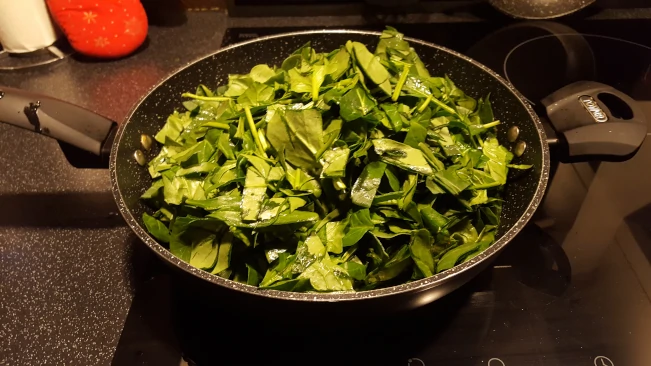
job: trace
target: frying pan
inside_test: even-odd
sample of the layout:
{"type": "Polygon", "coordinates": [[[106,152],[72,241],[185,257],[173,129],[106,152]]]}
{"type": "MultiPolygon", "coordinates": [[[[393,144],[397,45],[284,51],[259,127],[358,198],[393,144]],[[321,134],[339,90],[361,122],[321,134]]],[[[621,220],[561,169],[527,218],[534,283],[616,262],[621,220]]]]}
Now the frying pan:
{"type": "Polygon", "coordinates": [[[519,0],[489,0],[490,4],[499,10],[506,14],[516,18],[533,19],[549,19],[564,16],[580,10],[594,3],[597,0],[529,0],[525,1],[519,0]]]}
{"type": "Polygon", "coordinates": [[[610,160],[625,160],[635,153],[646,136],[646,123],[642,112],[631,98],[606,85],[590,82],[572,84],[552,94],[542,102],[555,128],[545,127],[539,117],[516,89],[492,70],[461,54],[437,45],[407,38],[433,75],[448,74],[463,91],[476,98],[490,93],[495,115],[502,123],[498,131],[498,138],[519,156],[513,163],[533,165],[532,169],[507,184],[504,194],[504,204],[495,244],[469,261],[432,277],[392,287],[356,293],[293,293],[261,289],[224,279],[193,267],[174,256],[147,233],[140,219],[147,209],[138,198],[152,183],[147,170],[139,165],[133,157],[135,152],[141,148],[141,135],[154,135],[163,125],[167,116],[182,106],[181,93],[193,90],[200,83],[213,87],[226,83],[228,74],[246,73],[257,64],[279,65],[287,55],[309,41],[315,49],[322,51],[334,49],[349,40],[361,42],[374,49],[380,33],[376,32],[345,30],[316,30],[269,36],[229,46],[180,69],[149,91],[131,111],[125,121],[116,129],[117,124],[91,112],[55,99],[14,89],[0,87],[0,120],[63,140],[107,159],[110,151],[109,167],[113,193],[121,214],[138,237],[163,261],[201,280],[201,286],[229,297],[249,303],[273,302],[285,306],[302,306],[325,307],[358,306],[365,309],[405,309],[427,304],[458,288],[483,270],[527,223],[542,199],[549,175],[550,153],[545,130],[557,135],[554,139],[561,146],[562,158],[568,161],[595,158],[610,160]]]}

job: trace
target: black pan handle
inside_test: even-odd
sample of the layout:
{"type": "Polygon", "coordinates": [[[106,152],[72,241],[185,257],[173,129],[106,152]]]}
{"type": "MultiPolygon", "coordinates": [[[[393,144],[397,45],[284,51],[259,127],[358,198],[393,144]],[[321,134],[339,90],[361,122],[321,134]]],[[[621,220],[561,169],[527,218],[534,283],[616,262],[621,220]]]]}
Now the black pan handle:
{"type": "Polygon", "coordinates": [[[590,81],[580,81],[562,88],[542,100],[547,116],[556,133],[560,152],[558,157],[561,162],[574,162],[594,160],[609,161],[625,161],[634,156],[645,139],[647,131],[647,123],[645,115],[638,103],[626,94],[607,85],[590,81]]]}
{"type": "Polygon", "coordinates": [[[107,118],[81,107],[50,97],[17,89],[0,86],[0,121],[37,132],[91,153],[98,156],[107,167],[113,138],[117,129],[117,123],[107,118]]]}

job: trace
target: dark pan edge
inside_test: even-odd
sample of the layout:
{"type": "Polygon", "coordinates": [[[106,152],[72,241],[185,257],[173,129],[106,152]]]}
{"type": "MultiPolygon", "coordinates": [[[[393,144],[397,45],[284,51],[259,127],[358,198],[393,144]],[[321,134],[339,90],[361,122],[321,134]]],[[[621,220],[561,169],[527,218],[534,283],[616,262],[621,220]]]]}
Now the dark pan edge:
{"type": "Polygon", "coordinates": [[[443,272],[427,278],[405,284],[374,290],[350,293],[323,293],[325,294],[287,292],[274,290],[267,290],[225,279],[193,267],[175,256],[150,236],[132,215],[123,198],[117,182],[117,152],[126,126],[143,101],[156,89],[167,82],[167,80],[177,73],[195,63],[230,49],[252,43],[270,39],[310,34],[339,33],[364,34],[379,36],[381,32],[340,29],[332,30],[322,29],[278,34],[259,38],[231,45],[186,64],[176,70],[150,89],[130,111],[124,123],[119,126],[111,152],[109,167],[112,191],[121,214],[134,233],[161,258],[192,275],[221,286],[250,294],[277,299],[311,302],[331,302],[348,301],[382,297],[409,292],[418,292],[433,288],[478,265],[485,260],[489,260],[503,249],[510,240],[517,235],[528,222],[540,203],[545,192],[549,175],[550,163],[549,149],[542,123],[531,107],[524,98],[511,84],[489,68],[466,56],[450,49],[438,45],[407,37],[404,39],[410,42],[436,48],[473,64],[495,78],[514,94],[527,111],[534,123],[541,141],[542,157],[541,177],[533,197],[525,212],[516,223],[498,240],[486,250],[469,261],[443,272]]]}

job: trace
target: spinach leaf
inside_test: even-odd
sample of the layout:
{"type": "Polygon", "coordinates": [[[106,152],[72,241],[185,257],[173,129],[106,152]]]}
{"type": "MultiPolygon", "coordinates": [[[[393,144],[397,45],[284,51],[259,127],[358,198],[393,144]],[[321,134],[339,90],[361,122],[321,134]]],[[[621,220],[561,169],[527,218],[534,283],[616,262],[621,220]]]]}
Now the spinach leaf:
{"type": "Polygon", "coordinates": [[[358,86],[355,87],[344,94],[339,101],[341,117],[346,121],[352,121],[367,115],[369,113],[375,108],[376,102],[368,96],[365,90],[358,86]]]}
{"type": "Polygon", "coordinates": [[[291,212],[282,212],[278,214],[278,216],[267,221],[258,221],[249,223],[243,222],[240,211],[226,211],[218,210],[207,215],[207,217],[220,221],[232,227],[243,228],[247,228],[251,229],[293,224],[302,224],[313,223],[319,220],[319,215],[313,212],[310,212],[298,210],[291,212]]]}
{"type": "Polygon", "coordinates": [[[318,291],[349,291],[353,290],[352,280],[346,271],[337,265],[327,256],[321,260],[312,264],[302,272],[298,279],[309,279],[311,286],[318,291]]]}
{"type": "Polygon", "coordinates": [[[482,252],[488,248],[495,240],[495,234],[494,229],[496,227],[492,226],[487,230],[485,229],[480,236],[477,242],[478,246],[477,250],[467,255],[463,261],[464,262],[468,261],[482,252]]]}
{"type": "Polygon", "coordinates": [[[247,270],[247,284],[253,286],[258,286],[260,283],[262,279],[259,274],[251,265],[247,264],[246,264],[247,270]]]}
{"type": "Polygon", "coordinates": [[[276,74],[276,72],[266,64],[261,64],[253,67],[250,72],[251,79],[256,82],[261,83],[266,83],[269,79],[274,77],[276,74]]]}
{"type": "Polygon", "coordinates": [[[451,166],[445,170],[434,173],[434,181],[451,194],[456,195],[460,194],[460,193],[471,185],[471,182],[463,177],[459,175],[459,170],[464,168],[457,166],[451,166]]]}
{"type": "Polygon", "coordinates": [[[185,262],[190,262],[193,245],[193,239],[205,237],[208,228],[211,231],[216,231],[220,224],[209,218],[201,218],[188,216],[186,217],[177,217],[170,226],[170,237],[169,246],[170,252],[185,262]]]}
{"type": "Polygon", "coordinates": [[[479,245],[474,242],[464,244],[449,250],[443,255],[437,263],[436,271],[437,273],[451,268],[463,260],[463,257],[468,255],[474,252],[478,249],[479,245]]]}
{"type": "Polygon", "coordinates": [[[209,162],[204,162],[197,165],[192,166],[188,168],[182,168],[176,171],[176,176],[184,176],[188,175],[197,174],[209,173],[218,168],[219,167],[217,164],[209,162]]]}
{"type": "Polygon", "coordinates": [[[170,234],[169,230],[166,225],[159,220],[150,215],[146,213],[143,213],[142,219],[148,232],[155,238],[160,241],[164,243],[169,243],[170,239],[170,234]]]}
{"type": "Polygon", "coordinates": [[[149,200],[154,199],[158,196],[161,189],[164,185],[163,179],[159,179],[155,181],[154,182],[149,189],[142,194],[140,198],[144,200],[149,200]]]}
{"type": "Polygon", "coordinates": [[[242,198],[241,210],[242,220],[247,221],[257,221],[266,193],[267,187],[266,179],[259,174],[260,173],[250,168],[247,171],[244,187],[242,198]]]}
{"type": "Polygon", "coordinates": [[[343,251],[343,244],[344,232],[346,228],[347,222],[337,221],[339,222],[330,222],[326,223],[325,227],[326,241],[326,245],[327,251],[332,253],[339,254],[343,251]]]}
{"type": "Polygon", "coordinates": [[[180,177],[176,176],[174,171],[167,171],[162,174],[163,186],[163,191],[166,203],[172,205],[179,205],[183,203],[185,199],[189,199],[200,200],[205,199],[205,193],[203,187],[203,180],[199,179],[193,179],[186,177],[180,177]]]}
{"type": "Polygon", "coordinates": [[[398,276],[412,264],[409,247],[408,245],[403,245],[383,266],[374,270],[368,274],[365,280],[367,284],[371,284],[388,281],[398,276]]]}
{"type": "Polygon", "coordinates": [[[413,123],[410,127],[405,138],[404,143],[405,144],[417,149],[419,148],[419,144],[424,143],[427,136],[427,129],[421,125],[417,123],[413,123]]]}
{"type": "Polygon", "coordinates": [[[242,200],[242,197],[238,195],[222,195],[224,196],[219,196],[212,199],[200,200],[191,200],[191,199],[184,201],[187,205],[204,209],[208,211],[223,210],[230,211],[234,211],[239,210],[240,204],[242,200]]]}
{"type": "Polygon", "coordinates": [[[371,269],[377,269],[381,267],[385,263],[389,260],[389,256],[386,251],[376,232],[370,236],[370,240],[369,245],[367,256],[370,258],[371,262],[369,265],[371,269]]]}
{"type": "Polygon", "coordinates": [[[372,142],[376,152],[380,157],[380,159],[384,162],[409,171],[426,175],[430,175],[433,173],[432,169],[427,162],[421,151],[409,146],[390,139],[374,139],[372,142]]]}
{"type": "Polygon", "coordinates": [[[300,169],[294,169],[287,165],[286,172],[286,179],[291,185],[293,189],[298,190],[310,192],[312,194],[316,197],[319,197],[321,193],[321,189],[319,184],[314,177],[306,173],[300,169]]]}
{"type": "Polygon", "coordinates": [[[423,153],[424,157],[433,168],[438,171],[446,169],[445,168],[445,166],[443,162],[436,157],[432,151],[431,147],[430,146],[422,142],[418,142],[418,146],[423,153]]]}
{"type": "Polygon", "coordinates": [[[274,97],[274,89],[268,85],[257,82],[251,80],[247,83],[248,87],[237,99],[237,103],[241,106],[253,107],[270,104],[274,97]]]}
{"type": "Polygon", "coordinates": [[[215,239],[215,235],[209,235],[204,238],[193,246],[191,254],[189,263],[193,266],[200,269],[209,270],[213,268],[216,262],[219,246],[214,244],[215,239]]]}
{"type": "Polygon", "coordinates": [[[196,164],[205,162],[213,155],[214,149],[210,143],[205,140],[200,141],[189,148],[182,151],[170,157],[178,163],[191,162],[191,164],[196,164]]]}
{"type": "Polygon", "coordinates": [[[345,146],[340,147],[335,147],[324,152],[320,160],[322,167],[321,178],[325,178],[344,177],[346,165],[348,161],[350,150],[345,146]]]}
{"type": "Polygon", "coordinates": [[[410,46],[409,43],[403,40],[403,34],[399,32],[394,28],[388,26],[382,33],[376,49],[375,54],[379,56],[385,61],[389,61],[389,59],[401,59],[414,65],[417,75],[424,77],[429,77],[430,75],[425,66],[418,56],[410,46]]]}
{"type": "Polygon", "coordinates": [[[370,217],[370,211],[367,209],[363,209],[355,212],[351,213],[347,219],[348,220],[348,224],[345,230],[342,240],[343,247],[347,247],[353,245],[359,241],[368,231],[373,229],[374,225],[370,217]]]}
{"type": "Polygon", "coordinates": [[[366,265],[362,264],[353,261],[349,261],[342,264],[341,267],[345,270],[349,277],[353,278],[354,280],[363,281],[366,276],[366,265]]]}
{"type": "Polygon", "coordinates": [[[266,135],[267,138],[276,151],[283,151],[286,160],[291,163],[299,167],[309,170],[316,168],[316,155],[320,150],[323,144],[322,139],[323,132],[322,127],[322,119],[319,111],[312,109],[297,111],[276,111],[267,126],[266,135]]]}
{"type": "Polygon", "coordinates": [[[217,261],[214,267],[211,272],[213,274],[220,275],[230,267],[230,263],[233,243],[234,238],[232,233],[228,232],[229,233],[224,234],[220,241],[219,246],[217,261]]]}
{"type": "Polygon", "coordinates": [[[326,250],[320,238],[316,235],[310,235],[305,241],[305,242],[299,245],[296,252],[296,260],[291,268],[292,273],[303,273],[311,264],[321,260],[327,255],[326,250]]]}
{"type": "Polygon", "coordinates": [[[390,96],[392,92],[391,85],[389,81],[390,76],[389,73],[379,60],[379,57],[373,55],[366,47],[366,46],[358,42],[352,42],[352,46],[354,51],[356,60],[359,65],[367,76],[388,96],[390,96]]]}
{"type": "Polygon", "coordinates": [[[477,110],[477,114],[479,117],[482,124],[493,122],[495,118],[493,114],[492,107],[489,98],[490,98],[490,94],[484,98],[479,100],[479,104],[477,110]]]}
{"type": "Polygon", "coordinates": [[[342,127],[342,119],[335,119],[330,122],[326,128],[323,133],[323,137],[322,141],[323,143],[321,151],[317,152],[317,157],[321,157],[322,153],[327,149],[331,147],[335,141],[339,137],[342,127]]]}
{"type": "Polygon", "coordinates": [[[396,173],[394,172],[394,168],[389,166],[385,170],[385,175],[392,190],[397,191],[400,189],[400,182],[397,177],[396,173]]]}
{"type": "Polygon", "coordinates": [[[287,253],[281,253],[278,257],[276,264],[272,267],[268,269],[259,286],[262,287],[269,287],[273,284],[284,279],[291,277],[291,269],[296,260],[296,255],[290,255],[287,253]]]}
{"type": "Polygon", "coordinates": [[[222,133],[219,138],[218,142],[217,147],[224,155],[228,160],[234,160],[235,156],[232,144],[229,139],[229,135],[224,133],[222,133]]]}
{"type": "Polygon", "coordinates": [[[346,51],[345,47],[341,47],[334,55],[331,59],[330,62],[331,65],[335,65],[331,73],[330,72],[331,81],[336,81],[340,79],[348,70],[350,66],[350,54],[346,51]]]}
{"type": "Polygon", "coordinates": [[[450,222],[448,218],[442,215],[432,208],[430,207],[424,207],[420,209],[420,212],[425,226],[432,234],[436,234],[446,227],[447,227],[450,222]]]}
{"type": "Polygon", "coordinates": [[[364,207],[370,207],[380,184],[381,179],[384,174],[386,168],[386,164],[381,162],[372,162],[366,166],[352,188],[351,193],[351,199],[354,204],[364,207]]]}
{"type": "Polygon", "coordinates": [[[409,244],[411,256],[415,264],[424,276],[427,277],[432,276],[435,272],[435,265],[431,247],[432,246],[430,234],[427,230],[421,229],[412,234],[410,245],[409,244]]]}
{"type": "Polygon", "coordinates": [[[155,135],[155,140],[164,145],[168,141],[176,141],[179,137],[184,128],[191,123],[191,119],[187,118],[189,117],[185,115],[180,115],[177,111],[175,113],[169,116],[165,124],[161,130],[155,135]]]}
{"type": "Polygon", "coordinates": [[[496,138],[492,138],[488,137],[483,144],[483,152],[490,160],[486,163],[486,167],[484,170],[491,175],[494,180],[502,185],[506,183],[508,168],[507,166],[513,158],[513,154],[510,152],[503,146],[499,144],[496,138]]]}

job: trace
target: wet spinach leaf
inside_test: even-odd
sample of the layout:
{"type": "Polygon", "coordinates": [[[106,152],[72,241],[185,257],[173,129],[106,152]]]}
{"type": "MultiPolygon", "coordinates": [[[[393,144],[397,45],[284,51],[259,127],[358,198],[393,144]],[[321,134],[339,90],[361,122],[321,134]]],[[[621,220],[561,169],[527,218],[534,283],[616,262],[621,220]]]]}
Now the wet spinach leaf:
{"type": "Polygon", "coordinates": [[[375,195],[380,184],[381,179],[384,174],[386,168],[386,164],[381,162],[373,162],[366,165],[359,177],[356,181],[351,191],[351,199],[354,204],[364,207],[370,207],[373,202],[375,195]]]}
{"type": "Polygon", "coordinates": [[[168,227],[163,223],[161,221],[146,213],[143,213],[142,219],[148,232],[158,240],[164,243],[169,243],[170,239],[170,233],[168,227]]]}

